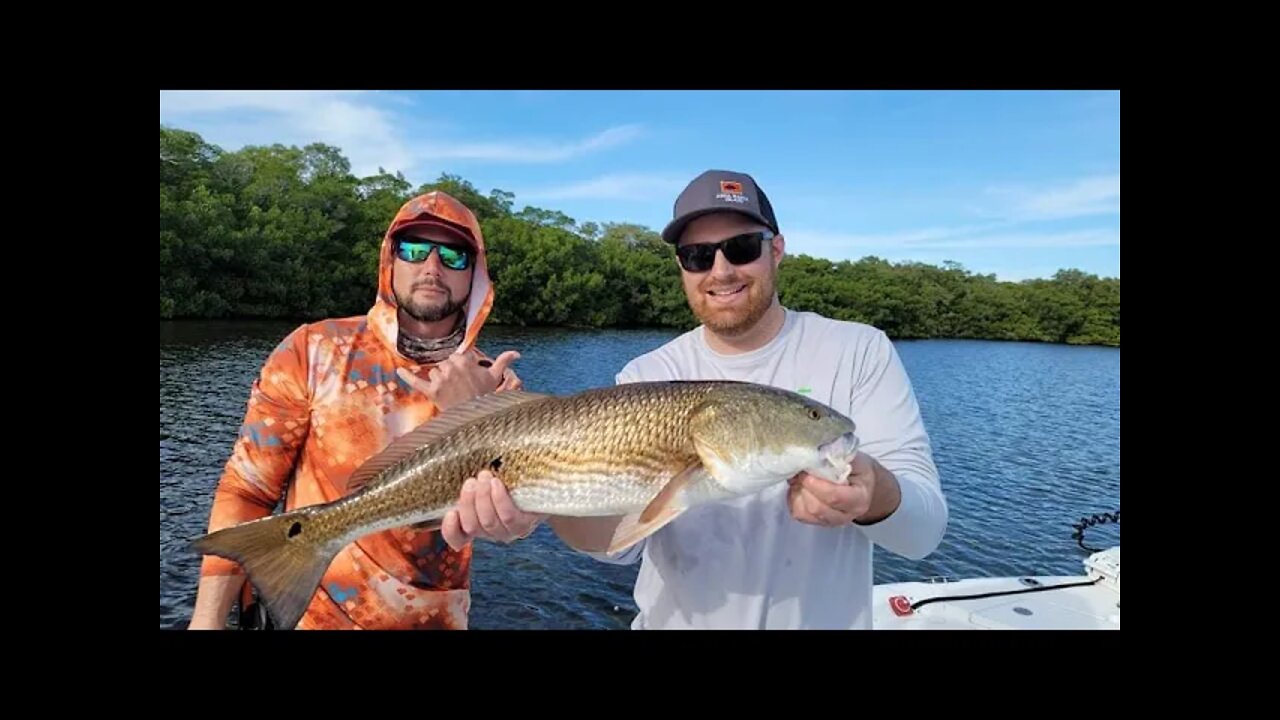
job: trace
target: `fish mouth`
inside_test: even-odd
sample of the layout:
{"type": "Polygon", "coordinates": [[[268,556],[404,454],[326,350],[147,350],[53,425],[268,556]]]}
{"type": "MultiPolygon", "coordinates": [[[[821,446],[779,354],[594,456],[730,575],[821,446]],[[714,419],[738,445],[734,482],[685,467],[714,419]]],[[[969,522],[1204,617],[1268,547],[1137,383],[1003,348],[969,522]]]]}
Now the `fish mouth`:
{"type": "Polygon", "coordinates": [[[822,445],[818,449],[819,453],[825,458],[850,459],[856,450],[858,444],[856,436],[853,431],[848,431],[822,445]]]}
{"type": "Polygon", "coordinates": [[[818,452],[823,461],[822,467],[812,474],[819,475],[839,484],[845,484],[852,468],[852,461],[857,452],[859,443],[854,432],[849,431],[820,446],[818,452]]]}

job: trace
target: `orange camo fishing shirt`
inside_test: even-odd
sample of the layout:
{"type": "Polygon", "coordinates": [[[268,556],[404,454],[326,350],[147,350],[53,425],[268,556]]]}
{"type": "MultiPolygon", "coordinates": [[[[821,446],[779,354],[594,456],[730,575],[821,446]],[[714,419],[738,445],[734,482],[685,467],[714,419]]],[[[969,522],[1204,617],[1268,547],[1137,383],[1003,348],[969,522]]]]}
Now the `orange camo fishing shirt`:
{"type": "MultiPolygon", "coordinates": [[[[283,493],[286,510],[333,501],[347,494],[346,479],[366,460],[401,435],[438,414],[433,402],[397,377],[397,368],[405,367],[424,375],[427,369],[397,352],[397,306],[392,287],[395,232],[409,222],[426,219],[443,220],[468,230],[477,248],[465,335],[458,352],[471,351],[494,301],[478,219],[462,204],[445,193],[433,192],[414,198],[401,207],[382,239],[376,302],[366,315],[305,324],[292,332],[273,350],[252,386],[241,430],[215,490],[208,531],[270,515],[283,493]]],[[[438,532],[404,527],[369,535],[342,549],[330,565],[297,629],[466,629],[469,605],[471,546],[453,552],[438,532]]],[[[201,576],[243,574],[242,568],[233,561],[206,554],[201,565],[201,576]]]]}

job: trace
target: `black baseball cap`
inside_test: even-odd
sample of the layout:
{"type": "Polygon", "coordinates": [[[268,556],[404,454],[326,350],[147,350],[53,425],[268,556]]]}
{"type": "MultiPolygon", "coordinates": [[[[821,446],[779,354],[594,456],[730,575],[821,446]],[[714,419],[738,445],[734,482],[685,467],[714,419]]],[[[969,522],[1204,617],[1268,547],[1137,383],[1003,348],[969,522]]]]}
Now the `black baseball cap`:
{"type": "Polygon", "coordinates": [[[708,170],[699,175],[688,184],[675,201],[672,221],[662,230],[662,237],[666,242],[676,244],[687,223],[698,217],[713,212],[729,211],[743,214],[763,224],[775,233],[779,233],[777,222],[771,205],[766,195],[751,176],[744,173],[722,170],[708,170]]]}

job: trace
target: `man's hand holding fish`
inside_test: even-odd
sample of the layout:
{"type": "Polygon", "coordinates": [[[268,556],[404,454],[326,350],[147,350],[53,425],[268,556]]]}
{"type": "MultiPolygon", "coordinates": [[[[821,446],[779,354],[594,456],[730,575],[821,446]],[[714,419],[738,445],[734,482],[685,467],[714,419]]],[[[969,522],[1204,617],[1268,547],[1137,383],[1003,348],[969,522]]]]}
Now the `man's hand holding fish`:
{"type": "Polygon", "coordinates": [[[851,523],[870,524],[886,518],[896,510],[901,501],[901,493],[896,478],[877,461],[865,453],[859,451],[852,462],[850,475],[844,485],[804,472],[797,475],[790,482],[788,501],[792,516],[801,522],[829,527],[840,527],[851,523]]]}
{"type": "MultiPolygon", "coordinates": [[[[452,549],[460,550],[474,539],[484,539],[506,543],[527,537],[546,516],[522,512],[514,504],[502,483],[487,470],[465,481],[460,494],[458,507],[444,518],[441,529],[443,537],[452,549]]],[[[486,361],[476,362],[473,355],[456,355],[432,369],[426,379],[404,370],[399,373],[412,387],[425,394],[443,410],[459,402],[495,390],[518,390],[524,385],[515,374],[506,368],[521,356],[518,352],[510,351],[501,354],[491,365],[486,361]]]]}
{"type": "Polygon", "coordinates": [[[455,550],[460,549],[473,540],[479,538],[508,543],[528,536],[547,516],[540,514],[522,512],[516,507],[505,486],[489,470],[482,470],[476,477],[467,479],[463,485],[457,507],[446,515],[442,524],[442,534],[447,543],[455,550]]]}

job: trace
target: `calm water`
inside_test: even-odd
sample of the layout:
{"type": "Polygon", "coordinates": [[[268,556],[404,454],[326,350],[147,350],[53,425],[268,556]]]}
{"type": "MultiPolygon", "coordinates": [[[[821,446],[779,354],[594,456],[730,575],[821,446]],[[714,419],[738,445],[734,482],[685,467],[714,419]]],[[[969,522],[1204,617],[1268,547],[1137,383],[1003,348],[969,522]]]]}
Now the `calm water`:
{"type": "MultiPolygon", "coordinates": [[[[897,344],[917,392],[951,509],[949,529],[940,549],[924,561],[908,561],[877,550],[877,582],[933,576],[1078,573],[1084,553],[1071,538],[1072,524],[1083,516],[1120,509],[1120,350],[970,341],[904,341],[897,344]]],[[[180,552],[181,545],[204,530],[213,490],[238,431],[250,384],[267,354],[294,325],[287,323],[160,323],[160,627],[185,627],[193,607],[199,558],[180,552]]],[[[635,610],[629,590],[637,568],[605,565],[567,551],[550,530],[541,528],[529,539],[506,547],[477,542],[473,573],[472,628],[626,628],[635,610]]],[[[489,328],[481,348],[492,356],[511,348],[523,354],[515,366],[528,387],[561,394],[613,383],[614,374],[631,357],[657,347],[675,334],[667,331],[589,331],[489,328]]],[[[1097,547],[1119,540],[1118,524],[1090,528],[1085,542],[1097,547]]]]}

